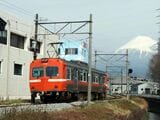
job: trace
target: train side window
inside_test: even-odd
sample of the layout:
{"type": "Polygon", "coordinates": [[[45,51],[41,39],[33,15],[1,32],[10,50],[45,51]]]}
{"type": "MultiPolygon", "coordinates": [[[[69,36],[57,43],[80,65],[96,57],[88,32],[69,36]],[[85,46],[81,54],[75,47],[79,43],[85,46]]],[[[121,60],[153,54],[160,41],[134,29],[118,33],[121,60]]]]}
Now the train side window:
{"type": "Polygon", "coordinates": [[[88,71],[87,73],[87,83],[88,81],[88,71]]]}
{"type": "Polygon", "coordinates": [[[99,78],[98,74],[95,74],[95,82],[98,83],[99,78]]]}
{"type": "Polygon", "coordinates": [[[74,80],[75,80],[76,74],[76,70],[73,66],[71,69],[71,79],[74,80]]]}
{"type": "Polygon", "coordinates": [[[71,68],[69,66],[67,69],[67,79],[71,80],[71,76],[72,72],[71,74],[71,68]]]}
{"type": "Polygon", "coordinates": [[[101,74],[99,83],[102,84],[103,84],[103,76],[101,74]]]}
{"type": "Polygon", "coordinates": [[[87,71],[83,71],[83,81],[87,81],[87,71]]]}
{"type": "Polygon", "coordinates": [[[83,81],[83,71],[80,69],[78,73],[79,79],[81,81],[83,81]]]}
{"type": "Polygon", "coordinates": [[[92,73],[92,82],[95,82],[95,73],[92,73]]]}
{"type": "Polygon", "coordinates": [[[103,81],[101,82],[105,83],[105,76],[103,76],[103,81]]]}
{"type": "Polygon", "coordinates": [[[79,78],[79,71],[80,70],[76,69],[76,79],[78,82],[79,78]]]}

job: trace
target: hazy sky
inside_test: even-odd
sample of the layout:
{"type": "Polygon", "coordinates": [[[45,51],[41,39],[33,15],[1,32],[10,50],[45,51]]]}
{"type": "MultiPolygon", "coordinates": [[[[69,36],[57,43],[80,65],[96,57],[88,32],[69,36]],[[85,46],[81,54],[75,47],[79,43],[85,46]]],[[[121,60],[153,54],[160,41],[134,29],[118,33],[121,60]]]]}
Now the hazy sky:
{"type": "Polygon", "coordinates": [[[18,16],[22,16],[27,19],[33,20],[34,19],[34,14],[37,13],[42,17],[47,18],[52,21],[81,20],[88,20],[90,12],[93,14],[93,48],[108,53],[113,51],[117,49],[128,41],[136,37],[136,36],[143,35],[148,36],[154,39],[158,39],[158,25],[155,23],[160,22],[160,17],[159,19],[155,16],[160,15],[160,11],[156,11],[156,9],[160,8],[160,0],[0,0],[0,10],[6,11],[10,11],[18,16]],[[27,12],[19,9],[14,10],[15,6],[22,8],[28,11],[27,14],[33,15],[33,17],[26,15],[27,12]],[[22,11],[24,14],[16,11],[22,11]]]}

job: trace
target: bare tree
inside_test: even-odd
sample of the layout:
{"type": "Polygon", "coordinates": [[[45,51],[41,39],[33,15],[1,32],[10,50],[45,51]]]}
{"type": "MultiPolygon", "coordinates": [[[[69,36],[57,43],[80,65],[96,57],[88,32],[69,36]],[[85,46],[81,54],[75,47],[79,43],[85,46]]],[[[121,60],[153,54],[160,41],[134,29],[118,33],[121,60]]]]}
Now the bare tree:
{"type": "Polygon", "coordinates": [[[160,55],[159,54],[155,54],[157,55],[154,55],[150,61],[149,67],[151,78],[156,82],[160,83],[160,55]]]}

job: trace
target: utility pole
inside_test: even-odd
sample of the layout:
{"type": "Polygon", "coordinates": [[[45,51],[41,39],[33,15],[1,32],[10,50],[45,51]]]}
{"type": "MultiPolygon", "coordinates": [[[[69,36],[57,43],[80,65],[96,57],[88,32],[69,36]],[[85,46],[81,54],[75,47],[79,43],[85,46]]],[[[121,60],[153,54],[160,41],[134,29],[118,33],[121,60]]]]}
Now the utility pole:
{"type": "Polygon", "coordinates": [[[92,69],[92,14],[90,14],[90,18],[89,22],[90,20],[89,27],[89,50],[88,61],[89,67],[88,80],[88,97],[87,95],[88,99],[87,98],[88,105],[91,101],[91,89],[92,75],[92,71],[91,73],[92,69]]]}
{"type": "Polygon", "coordinates": [[[126,86],[127,96],[127,100],[129,100],[129,84],[128,71],[128,63],[129,65],[128,58],[128,49],[126,49],[126,86]]]}
{"type": "Polygon", "coordinates": [[[31,44],[34,44],[34,48],[32,49],[34,49],[34,53],[33,58],[34,60],[37,59],[37,43],[38,29],[38,14],[36,14],[35,21],[35,38],[34,43],[31,44]]]}

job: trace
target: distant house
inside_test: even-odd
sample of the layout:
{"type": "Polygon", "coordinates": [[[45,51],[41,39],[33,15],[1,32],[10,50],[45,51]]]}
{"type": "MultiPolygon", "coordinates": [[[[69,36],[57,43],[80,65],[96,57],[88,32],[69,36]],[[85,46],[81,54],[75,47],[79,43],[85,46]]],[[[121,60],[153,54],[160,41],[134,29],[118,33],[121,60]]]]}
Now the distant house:
{"type": "Polygon", "coordinates": [[[59,57],[66,60],[70,61],[71,60],[76,60],[81,61],[87,63],[88,63],[88,56],[87,43],[85,41],[71,40],[62,40],[60,41],[64,43],[61,45],[63,46],[59,47],[58,53],[59,51],[59,57]]]}
{"type": "Polygon", "coordinates": [[[152,82],[147,82],[143,83],[139,83],[131,85],[131,93],[134,94],[158,94],[158,92],[160,88],[158,83],[152,82]]]}
{"type": "Polygon", "coordinates": [[[157,90],[159,89],[159,84],[154,82],[146,82],[148,83],[140,84],[138,87],[138,93],[141,94],[157,94],[157,90]]]}

